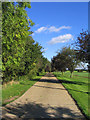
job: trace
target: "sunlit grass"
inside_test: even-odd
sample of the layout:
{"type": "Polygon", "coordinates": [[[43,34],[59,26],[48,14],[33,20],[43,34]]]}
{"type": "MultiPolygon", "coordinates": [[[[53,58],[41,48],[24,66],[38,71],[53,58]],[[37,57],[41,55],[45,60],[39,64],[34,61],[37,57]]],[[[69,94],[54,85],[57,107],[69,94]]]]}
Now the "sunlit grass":
{"type": "Polygon", "coordinates": [[[14,82],[11,86],[11,84],[7,84],[5,87],[3,84],[2,95],[2,105],[4,105],[10,102],[6,102],[4,101],[8,100],[13,97],[18,96],[18,97],[25,93],[28,89],[36,83],[42,76],[46,74],[44,71],[44,73],[40,73],[40,75],[38,76],[32,77],[34,78],[30,80],[28,77],[29,76],[22,76],[18,82],[17,80],[15,84],[14,82]]]}
{"type": "Polygon", "coordinates": [[[73,77],[74,78],[70,78],[70,72],[68,71],[64,73],[64,75],[61,74],[61,72],[55,72],[53,73],[60,81],[68,91],[71,95],[77,102],[78,105],[86,116],[89,117],[90,117],[90,113],[88,113],[88,94],[89,96],[88,85],[89,80],[88,77],[88,73],[86,72],[74,72],[73,77]]]}

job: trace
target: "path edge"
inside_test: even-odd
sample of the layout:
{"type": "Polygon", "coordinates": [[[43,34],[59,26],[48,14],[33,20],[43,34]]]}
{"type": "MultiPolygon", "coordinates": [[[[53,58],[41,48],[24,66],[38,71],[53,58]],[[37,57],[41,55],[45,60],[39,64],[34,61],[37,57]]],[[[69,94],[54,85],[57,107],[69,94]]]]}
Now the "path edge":
{"type": "MultiPolygon", "coordinates": [[[[85,118],[85,120],[89,120],[89,119],[85,114],[78,104],[76,100],[75,100],[71,94],[71,92],[70,94],[67,88],[65,88],[65,86],[59,81],[61,80],[57,79],[65,89],[73,100],[74,100],[75,105],[76,105],[85,118]]],[[[57,78],[53,73],[52,74],[57,78]]]]}

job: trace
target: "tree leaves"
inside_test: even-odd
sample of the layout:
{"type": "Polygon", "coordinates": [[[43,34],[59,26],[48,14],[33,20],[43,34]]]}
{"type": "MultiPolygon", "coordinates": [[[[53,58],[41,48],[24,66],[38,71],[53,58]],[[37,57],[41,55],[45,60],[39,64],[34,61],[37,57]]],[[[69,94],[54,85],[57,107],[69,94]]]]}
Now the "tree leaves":
{"type": "Polygon", "coordinates": [[[89,57],[88,55],[89,47],[88,48],[89,38],[90,36],[89,36],[87,31],[85,31],[79,34],[81,35],[78,37],[77,36],[77,41],[75,42],[76,48],[75,48],[77,52],[77,59],[78,59],[84,62],[89,62],[88,56],[89,57]]]}
{"type": "Polygon", "coordinates": [[[70,69],[71,74],[72,73],[77,65],[80,61],[79,62],[76,58],[76,54],[75,50],[74,50],[69,47],[67,47],[69,48],[65,47],[60,51],[59,51],[57,55],[54,57],[53,57],[51,65],[52,65],[52,70],[57,70],[62,72],[66,71],[66,69],[67,67],[69,71],[70,69]]]}
{"type": "Polygon", "coordinates": [[[30,26],[33,26],[34,24],[31,19],[28,18],[27,14],[25,9],[26,7],[31,8],[31,6],[29,2],[3,2],[2,5],[2,40],[2,55],[3,69],[2,67],[3,73],[3,80],[4,82],[7,81],[14,79],[14,80],[17,79],[18,76],[26,74],[33,73],[34,76],[34,73],[39,72],[40,67],[41,68],[41,72],[45,67],[46,66],[43,61],[45,61],[45,60],[42,56],[42,54],[41,49],[43,47],[38,44],[40,43],[35,43],[35,42],[31,36],[30,35],[34,32],[30,31],[30,26]],[[42,61],[42,64],[40,65],[39,61],[42,61]]]}

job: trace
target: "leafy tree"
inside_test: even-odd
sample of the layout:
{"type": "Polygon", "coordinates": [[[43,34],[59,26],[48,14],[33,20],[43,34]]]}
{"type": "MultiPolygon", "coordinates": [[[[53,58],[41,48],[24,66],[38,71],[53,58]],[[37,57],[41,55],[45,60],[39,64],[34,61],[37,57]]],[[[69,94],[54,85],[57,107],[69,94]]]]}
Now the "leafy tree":
{"type": "Polygon", "coordinates": [[[7,82],[11,80],[15,80],[19,78],[19,76],[25,75],[29,75],[29,78],[32,78],[35,74],[40,72],[44,70],[48,61],[47,59],[43,57],[42,52],[41,53],[42,46],[39,45],[39,43],[35,42],[31,36],[30,35],[34,32],[30,31],[31,26],[35,25],[34,24],[31,19],[28,18],[27,14],[25,9],[26,7],[31,8],[31,7],[30,3],[26,2],[3,2],[2,5],[2,41],[3,39],[2,46],[2,51],[3,73],[3,82],[7,82]]]}
{"type": "Polygon", "coordinates": [[[53,70],[57,70],[62,72],[62,75],[63,73],[66,69],[66,63],[67,65],[66,60],[66,56],[60,52],[58,52],[58,54],[54,57],[53,58],[51,63],[53,70]]]}
{"type": "Polygon", "coordinates": [[[80,35],[81,36],[77,37],[77,41],[75,43],[76,47],[75,45],[77,53],[77,59],[78,59],[84,62],[88,62],[89,61],[88,58],[88,50],[89,50],[88,46],[89,40],[89,36],[87,31],[80,33],[80,35]]]}
{"type": "Polygon", "coordinates": [[[51,69],[52,73],[54,71],[56,71],[56,56],[52,56],[54,57],[51,59],[51,69]]]}
{"type": "Polygon", "coordinates": [[[51,63],[47,58],[46,60],[45,71],[47,72],[51,72],[51,63]]]}
{"type": "Polygon", "coordinates": [[[66,48],[65,48],[63,52],[66,56],[67,60],[66,58],[67,65],[66,65],[68,69],[71,73],[71,77],[70,75],[71,78],[73,76],[73,72],[76,67],[80,62],[80,60],[77,60],[76,55],[76,51],[75,50],[70,48],[70,47],[66,48]]]}
{"type": "Polygon", "coordinates": [[[31,8],[31,7],[30,3],[20,2],[14,3],[16,2],[3,2],[2,5],[2,53],[3,69],[3,79],[7,78],[7,81],[13,79],[15,79],[19,72],[20,71],[22,71],[23,72],[25,68],[25,64],[22,60],[25,52],[25,46],[27,37],[31,34],[31,31],[29,31],[30,27],[28,27],[33,25],[33,22],[29,19],[26,18],[28,17],[25,10],[26,7],[31,8]]]}
{"type": "Polygon", "coordinates": [[[25,63],[25,74],[29,73],[29,71],[35,67],[37,63],[39,56],[41,56],[42,53],[41,50],[42,47],[37,43],[35,43],[35,41],[31,38],[33,37],[29,36],[26,42],[25,49],[24,59],[25,63]]]}
{"type": "Polygon", "coordinates": [[[89,64],[88,67],[89,72],[90,72],[90,59],[89,61],[90,57],[90,54],[89,56],[90,52],[90,42],[89,44],[90,38],[90,34],[89,36],[88,31],[82,31],[82,34],[81,32],[78,38],[77,36],[77,41],[75,43],[76,47],[76,51],[77,59],[80,60],[82,61],[80,62],[87,63],[89,64]]]}
{"type": "Polygon", "coordinates": [[[64,70],[65,72],[67,67],[69,71],[70,69],[71,75],[70,77],[72,77],[72,74],[75,68],[79,62],[78,60],[77,62],[75,51],[69,47],[67,47],[69,48],[65,47],[60,51],[59,51],[57,55],[55,55],[57,56],[52,59],[52,65],[51,63],[52,67],[53,67],[57,70],[62,72],[63,75],[64,70]]]}

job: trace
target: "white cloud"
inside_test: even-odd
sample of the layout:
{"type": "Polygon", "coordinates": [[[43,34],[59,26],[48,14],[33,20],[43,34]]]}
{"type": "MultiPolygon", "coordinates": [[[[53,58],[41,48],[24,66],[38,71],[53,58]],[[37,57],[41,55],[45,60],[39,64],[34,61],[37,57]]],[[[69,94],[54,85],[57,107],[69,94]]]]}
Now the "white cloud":
{"type": "Polygon", "coordinates": [[[72,27],[68,26],[62,26],[58,28],[55,27],[55,26],[52,26],[48,27],[41,27],[39,28],[34,32],[39,33],[44,31],[53,32],[58,32],[63,29],[70,29],[72,27]]]}
{"type": "Polygon", "coordinates": [[[40,32],[48,30],[47,29],[47,27],[41,27],[34,32],[39,33],[40,33],[40,32]]]}
{"type": "Polygon", "coordinates": [[[73,36],[70,34],[64,34],[66,35],[61,35],[57,37],[52,38],[48,43],[50,44],[63,43],[67,42],[71,39],[73,39],[73,36]]]}
{"type": "Polygon", "coordinates": [[[57,32],[63,29],[70,29],[72,27],[68,26],[62,26],[58,28],[54,27],[56,26],[50,26],[52,27],[48,28],[49,32],[57,32]]]}

